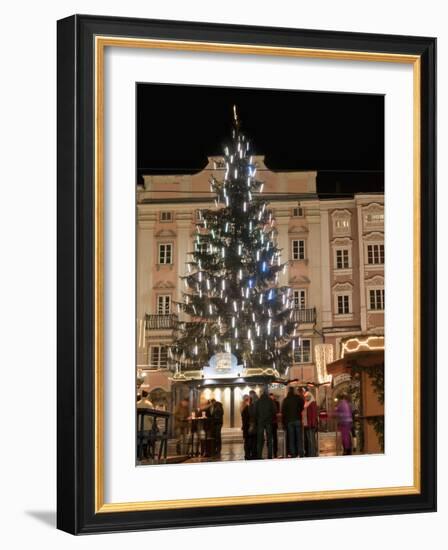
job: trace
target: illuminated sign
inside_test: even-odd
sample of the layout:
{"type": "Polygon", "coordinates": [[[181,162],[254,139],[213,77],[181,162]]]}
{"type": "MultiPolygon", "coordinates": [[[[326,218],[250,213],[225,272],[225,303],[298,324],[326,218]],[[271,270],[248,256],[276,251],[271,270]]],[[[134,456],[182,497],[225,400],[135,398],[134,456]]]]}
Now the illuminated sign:
{"type": "Polygon", "coordinates": [[[232,353],[221,352],[223,353],[218,353],[212,356],[209,361],[209,365],[203,368],[203,373],[205,378],[234,378],[239,376],[242,368],[238,366],[237,358],[232,353]]]}

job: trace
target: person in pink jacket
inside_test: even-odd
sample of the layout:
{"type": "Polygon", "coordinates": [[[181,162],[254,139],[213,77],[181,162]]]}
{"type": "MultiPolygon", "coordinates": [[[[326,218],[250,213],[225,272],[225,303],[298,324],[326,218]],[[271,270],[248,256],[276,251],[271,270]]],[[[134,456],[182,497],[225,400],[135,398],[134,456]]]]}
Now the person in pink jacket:
{"type": "Polygon", "coordinates": [[[344,392],[340,397],[340,398],[335,410],[336,416],[338,420],[338,429],[340,430],[344,455],[348,455],[352,454],[352,445],[351,434],[353,422],[353,416],[352,407],[348,399],[348,395],[344,392]]]}

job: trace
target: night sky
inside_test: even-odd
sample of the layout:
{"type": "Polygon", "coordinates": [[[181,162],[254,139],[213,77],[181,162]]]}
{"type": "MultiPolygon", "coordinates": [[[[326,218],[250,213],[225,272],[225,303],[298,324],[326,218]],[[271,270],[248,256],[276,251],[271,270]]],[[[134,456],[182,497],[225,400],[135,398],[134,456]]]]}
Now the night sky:
{"type": "Polygon", "coordinates": [[[266,165],[273,170],[318,170],[318,193],[323,197],[349,195],[355,192],[375,192],[384,191],[384,96],[369,95],[257,89],[149,84],[137,84],[137,176],[140,181],[142,174],[194,173],[205,167],[208,156],[221,155],[223,147],[230,139],[233,105],[236,104],[244,133],[251,140],[253,154],[265,155],[266,165]]]}

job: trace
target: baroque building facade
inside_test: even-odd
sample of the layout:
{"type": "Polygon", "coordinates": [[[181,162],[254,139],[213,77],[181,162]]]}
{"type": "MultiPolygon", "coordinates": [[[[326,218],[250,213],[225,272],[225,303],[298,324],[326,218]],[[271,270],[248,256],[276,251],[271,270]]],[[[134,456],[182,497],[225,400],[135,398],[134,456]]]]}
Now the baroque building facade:
{"type": "MultiPolygon", "coordinates": [[[[287,379],[320,384],[329,380],[325,365],[343,356],[344,342],[357,337],[384,336],[384,194],[357,193],[353,196],[325,199],[316,195],[316,171],[275,172],[268,169],[262,156],[257,156],[256,163],[260,179],[264,182],[264,194],[275,217],[278,245],[282,250],[282,262],[287,262],[287,268],[278,283],[292,288],[299,338],[287,379]]],[[[156,403],[170,408],[174,377],[168,350],[173,340],[173,331],[178,320],[184,320],[174,304],[182,299],[181,277],[186,274],[186,261],[194,246],[193,238],[201,209],[213,208],[213,198],[209,184],[210,176],[222,177],[222,158],[212,156],[203,170],[193,175],[143,175],[143,185],[137,185],[137,367],[140,381],[156,403]]]]}

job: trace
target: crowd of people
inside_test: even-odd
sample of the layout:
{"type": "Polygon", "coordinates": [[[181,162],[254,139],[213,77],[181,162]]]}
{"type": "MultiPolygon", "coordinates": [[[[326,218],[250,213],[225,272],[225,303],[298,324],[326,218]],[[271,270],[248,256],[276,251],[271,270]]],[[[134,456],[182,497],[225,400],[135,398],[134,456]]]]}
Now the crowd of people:
{"type": "MultiPolygon", "coordinates": [[[[312,392],[305,388],[289,386],[285,397],[281,403],[273,393],[269,393],[266,385],[259,397],[254,390],[243,396],[241,407],[242,432],[244,443],[244,459],[249,460],[263,458],[265,445],[267,458],[271,459],[279,457],[279,428],[283,428],[285,440],[285,453],[288,458],[313,457],[318,456],[316,437],[318,426],[318,408],[312,392]]],[[[174,423],[176,438],[176,451],[178,455],[184,455],[215,458],[220,456],[222,447],[221,433],[223,424],[224,414],[223,404],[214,399],[201,401],[198,407],[191,409],[189,400],[184,398],[177,405],[174,412],[174,423]]],[[[342,442],[343,454],[352,454],[352,444],[353,411],[348,396],[345,394],[340,396],[333,414],[337,420],[342,442]]],[[[137,407],[152,407],[147,392],[143,392],[137,407]]]]}
{"type": "Polygon", "coordinates": [[[221,453],[222,444],[221,433],[223,423],[224,411],[222,403],[214,399],[202,401],[197,408],[190,410],[188,399],[184,398],[180,402],[176,407],[174,414],[176,437],[176,450],[177,454],[182,455],[209,457],[218,457],[221,453]]]}
{"type": "Polygon", "coordinates": [[[316,434],[318,420],[317,413],[317,406],[312,393],[301,388],[296,389],[290,385],[287,395],[281,404],[273,393],[268,394],[266,387],[259,398],[254,390],[243,396],[241,412],[245,460],[263,458],[264,445],[267,444],[267,458],[278,458],[278,432],[279,426],[283,426],[286,439],[286,451],[288,457],[317,457],[316,434]]]}

